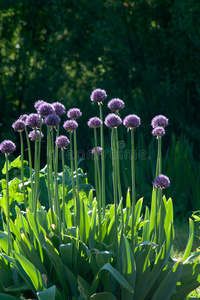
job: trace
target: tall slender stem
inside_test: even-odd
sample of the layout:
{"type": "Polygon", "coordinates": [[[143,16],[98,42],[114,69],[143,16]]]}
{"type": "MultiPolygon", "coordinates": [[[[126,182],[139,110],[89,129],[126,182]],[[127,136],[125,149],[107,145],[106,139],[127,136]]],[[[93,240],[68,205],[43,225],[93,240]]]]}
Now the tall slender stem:
{"type": "Polygon", "coordinates": [[[53,204],[52,194],[52,190],[51,188],[52,184],[51,163],[51,144],[50,129],[48,125],[47,127],[47,182],[48,190],[49,204],[51,212],[52,222],[54,224],[53,204]]]}
{"type": "Polygon", "coordinates": [[[101,146],[102,150],[101,157],[101,171],[102,181],[101,179],[102,187],[102,202],[103,214],[103,218],[105,215],[105,208],[106,204],[105,193],[105,158],[104,153],[105,155],[104,146],[104,142],[103,125],[103,119],[102,104],[100,103],[99,105],[100,117],[102,124],[100,128],[100,132],[101,146]]]}
{"type": "Polygon", "coordinates": [[[76,227],[76,195],[75,191],[74,176],[74,168],[73,155],[72,140],[72,133],[70,130],[70,156],[71,166],[72,182],[73,199],[74,205],[74,223],[76,227]]]}
{"type": "Polygon", "coordinates": [[[129,129],[131,130],[131,168],[132,186],[132,218],[131,231],[131,235],[132,249],[134,252],[134,240],[135,242],[134,235],[135,217],[135,208],[136,198],[135,181],[135,165],[134,158],[135,160],[134,153],[134,131],[133,129],[129,129]]]}
{"type": "Polygon", "coordinates": [[[101,196],[100,198],[101,192],[101,188],[100,186],[100,191],[98,187],[99,182],[98,179],[98,162],[97,145],[97,135],[96,128],[94,128],[94,132],[95,148],[95,180],[96,190],[96,194],[98,209],[98,223],[99,235],[99,239],[100,251],[101,249],[102,236],[101,223],[101,196]]]}
{"type": "Polygon", "coordinates": [[[26,138],[27,140],[28,149],[29,165],[30,172],[31,186],[31,203],[29,203],[29,204],[31,211],[33,211],[33,207],[34,191],[33,179],[32,166],[32,160],[31,151],[30,140],[29,140],[27,128],[25,127],[26,138]]]}
{"type": "MultiPolygon", "coordinates": [[[[160,206],[160,192],[154,187],[153,187],[155,191],[155,239],[157,243],[159,238],[158,235],[158,226],[157,222],[158,214],[160,206]]],[[[158,150],[157,154],[156,171],[156,177],[160,175],[162,171],[161,162],[162,164],[161,155],[162,155],[161,150],[161,137],[158,137],[158,150]]]]}
{"type": "Polygon", "coordinates": [[[10,224],[10,213],[9,196],[9,183],[8,166],[8,156],[7,154],[5,155],[6,159],[6,191],[7,207],[7,225],[8,235],[7,252],[8,256],[10,256],[11,245],[11,241],[10,224]]]}
{"type": "MultiPolygon", "coordinates": [[[[116,157],[117,155],[116,159],[117,175],[117,184],[118,188],[119,202],[119,204],[122,198],[121,182],[120,175],[120,162],[119,151],[118,134],[118,130],[119,129],[115,128],[115,132],[116,146],[116,157]]],[[[123,230],[124,225],[123,218],[123,203],[121,203],[121,218],[122,232],[123,230]]]]}
{"type": "Polygon", "coordinates": [[[27,204],[27,200],[25,191],[24,178],[24,152],[23,137],[22,132],[20,132],[21,149],[21,176],[22,184],[23,194],[25,206],[26,210],[28,208],[27,204]]]}
{"type": "Polygon", "coordinates": [[[37,207],[38,190],[39,181],[38,166],[38,146],[37,131],[35,127],[35,153],[34,164],[35,174],[35,178],[34,195],[34,206],[33,210],[34,212],[34,216],[36,219],[37,207]]]}
{"type": "Polygon", "coordinates": [[[116,254],[117,268],[119,267],[119,263],[118,242],[118,235],[117,226],[118,222],[117,207],[118,204],[117,199],[117,174],[116,157],[116,145],[115,134],[115,130],[113,127],[112,129],[111,144],[112,152],[112,156],[113,174],[113,182],[114,200],[114,211],[115,221],[114,225],[115,231],[115,240],[116,254]]]}
{"type": "Polygon", "coordinates": [[[65,204],[65,169],[64,154],[64,148],[61,149],[62,153],[62,168],[63,172],[62,187],[62,196],[63,200],[62,198],[63,206],[63,228],[65,229],[67,225],[66,221],[65,217],[66,219],[65,204]]]}
{"type": "Polygon", "coordinates": [[[74,158],[75,162],[76,176],[76,183],[78,194],[79,192],[79,181],[78,172],[78,168],[77,153],[77,141],[76,130],[74,130],[74,158]]]}

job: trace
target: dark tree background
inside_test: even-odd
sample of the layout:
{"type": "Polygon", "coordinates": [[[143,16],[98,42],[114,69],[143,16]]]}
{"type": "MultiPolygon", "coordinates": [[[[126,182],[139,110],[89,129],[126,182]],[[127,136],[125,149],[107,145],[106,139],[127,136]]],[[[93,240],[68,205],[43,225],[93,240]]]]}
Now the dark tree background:
{"type": "MultiPolygon", "coordinates": [[[[139,0],[131,1],[109,0],[16,0],[0,0],[0,7],[0,106],[0,141],[6,138],[11,138],[17,142],[17,135],[11,128],[12,123],[20,114],[34,112],[33,106],[35,101],[41,99],[50,102],[61,101],[67,108],[78,107],[83,111],[83,116],[80,121],[84,129],[84,134],[79,131],[79,142],[83,150],[91,147],[91,133],[86,125],[88,118],[98,113],[97,106],[91,105],[90,96],[93,89],[102,88],[106,90],[109,99],[116,97],[125,101],[126,107],[123,113],[123,117],[128,113],[136,113],[141,117],[144,134],[147,138],[151,136],[150,120],[157,114],[163,114],[169,118],[170,122],[169,132],[175,132],[177,137],[184,133],[190,141],[194,143],[195,155],[197,159],[199,154],[200,120],[199,114],[200,108],[200,61],[199,57],[200,41],[200,2],[195,0],[139,0]]],[[[166,142],[171,141],[166,135],[166,142]]],[[[105,104],[105,114],[107,108],[105,104]]]]}

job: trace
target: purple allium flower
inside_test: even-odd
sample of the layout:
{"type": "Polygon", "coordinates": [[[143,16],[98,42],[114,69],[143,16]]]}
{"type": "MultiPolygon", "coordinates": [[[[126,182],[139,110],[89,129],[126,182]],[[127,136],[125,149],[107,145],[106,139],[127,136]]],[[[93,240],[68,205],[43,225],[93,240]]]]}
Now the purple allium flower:
{"type": "Polygon", "coordinates": [[[157,127],[152,130],[152,134],[153,136],[157,136],[158,137],[156,138],[161,137],[165,135],[165,129],[163,127],[159,126],[157,127]]]}
{"type": "Polygon", "coordinates": [[[66,148],[70,143],[69,139],[65,136],[64,135],[60,135],[62,136],[57,137],[56,142],[57,147],[60,148],[66,148]]]}
{"type": "Polygon", "coordinates": [[[103,102],[106,98],[107,96],[106,91],[101,89],[95,89],[92,93],[90,97],[91,101],[99,103],[103,102]]]}
{"type": "Polygon", "coordinates": [[[102,123],[101,119],[97,117],[92,117],[94,118],[90,118],[88,122],[89,123],[87,123],[90,128],[99,128],[102,124],[102,123]]]}
{"type": "Polygon", "coordinates": [[[45,119],[45,121],[44,119],[46,125],[52,127],[53,127],[57,126],[60,122],[61,121],[60,119],[56,114],[52,113],[53,114],[49,114],[45,119]]]}
{"type": "Polygon", "coordinates": [[[136,128],[140,126],[141,122],[140,118],[136,115],[135,114],[131,114],[127,116],[126,116],[123,121],[123,124],[126,128],[131,129],[136,128]]]}
{"type": "Polygon", "coordinates": [[[71,130],[71,132],[77,129],[78,127],[78,123],[74,120],[68,120],[64,122],[63,127],[64,129],[70,132],[71,130]]]}
{"type": "Polygon", "coordinates": [[[165,116],[161,115],[157,115],[159,116],[156,116],[152,119],[151,124],[152,127],[154,128],[159,126],[160,127],[166,127],[168,124],[168,120],[165,116]]]}
{"type": "Polygon", "coordinates": [[[26,123],[25,124],[30,127],[33,128],[39,128],[40,126],[40,116],[38,114],[32,113],[29,115],[28,116],[26,120],[26,123]]]}
{"type": "Polygon", "coordinates": [[[113,99],[108,102],[108,108],[113,112],[117,112],[125,107],[125,106],[124,102],[120,99],[119,98],[115,98],[113,99]]]}
{"type": "Polygon", "coordinates": [[[80,118],[82,115],[82,111],[81,113],[80,109],[76,108],[71,108],[73,109],[69,109],[69,111],[67,113],[68,118],[72,119],[70,120],[75,120],[80,118]]]}
{"type": "Polygon", "coordinates": [[[104,122],[107,127],[112,128],[118,127],[122,122],[121,118],[117,115],[113,113],[109,114],[106,117],[104,122]]]}
{"type": "Polygon", "coordinates": [[[55,114],[59,116],[60,116],[66,113],[65,106],[59,102],[54,102],[52,105],[55,111],[55,114]]]}
{"type": "Polygon", "coordinates": [[[45,103],[48,103],[42,100],[39,100],[35,102],[34,106],[37,111],[39,107],[39,106],[45,103]]]}
{"type": "MultiPolygon", "coordinates": [[[[36,137],[35,134],[35,130],[33,130],[29,133],[28,137],[32,140],[30,141],[35,141],[36,137]]],[[[39,140],[40,132],[39,130],[36,130],[37,140],[39,140]]],[[[44,137],[44,135],[41,131],[41,139],[45,138],[44,137]]]]}
{"type": "Polygon", "coordinates": [[[154,183],[153,183],[156,188],[160,188],[163,189],[169,186],[170,185],[170,181],[168,177],[162,174],[159,175],[159,176],[155,178],[154,183]]]}
{"type": "MultiPolygon", "coordinates": [[[[102,152],[102,148],[98,146],[96,150],[97,151],[97,155],[101,155],[102,152]]],[[[95,148],[94,148],[91,150],[92,154],[95,154],[95,148]]]]}
{"type": "Polygon", "coordinates": [[[28,116],[27,114],[24,114],[20,116],[19,119],[20,120],[26,122],[26,120],[28,116]]]}
{"type": "Polygon", "coordinates": [[[42,117],[47,117],[49,115],[54,113],[55,111],[53,105],[49,103],[45,103],[41,104],[37,110],[38,114],[44,116],[42,117]]]}
{"type": "Polygon", "coordinates": [[[12,125],[12,126],[15,131],[22,132],[24,130],[26,126],[24,121],[20,120],[16,120],[12,125]]]}
{"type": "Polygon", "coordinates": [[[0,145],[0,151],[5,154],[9,154],[15,151],[16,149],[16,145],[10,140],[4,140],[0,145]]]}

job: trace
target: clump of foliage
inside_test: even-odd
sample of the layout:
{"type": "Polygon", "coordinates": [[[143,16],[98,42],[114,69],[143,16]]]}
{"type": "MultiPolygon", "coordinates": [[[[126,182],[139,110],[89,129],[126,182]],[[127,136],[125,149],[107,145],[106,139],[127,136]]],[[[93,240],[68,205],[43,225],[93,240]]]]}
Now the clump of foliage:
{"type": "Polygon", "coordinates": [[[91,100],[98,103],[100,117],[94,117],[87,122],[94,132],[94,140],[95,146],[92,151],[94,158],[94,166],[95,188],[88,183],[87,176],[78,166],[77,136],[78,120],[81,115],[78,109],[74,109],[68,116],[70,120],[65,121],[63,127],[68,131],[69,137],[60,135],[60,116],[58,112],[66,113],[61,103],[48,104],[41,100],[34,103],[38,114],[23,115],[13,124],[13,128],[20,133],[21,145],[21,155],[10,163],[9,156],[15,149],[14,143],[9,140],[2,141],[0,151],[5,154],[6,161],[3,171],[7,178],[1,180],[1,219],[3,228],[0,232],[0,299],[45,299],[58,300],[121,299],[155,300],[160,299],[186,299],[187,295],[200,285],[199,275],[200,267],[198,260],[199,251],[190,255],[194,234],[194,224],[192,219],[189,220],[189,236],[185,251],[182,259],[177,260],[172,257],[174,235],[172,198],[166,199],[162,192],[171,184],[169,178],[162,174],[162,137],[165,133],[165,124],[159,121],[169,122],[164,116],[157,116],[156,123],[152,132],[158,142],[155,178],[152,193],[151,207],[143,206],[143,198],[137,199],[135,178],[137,174],[134,155],[135,144],[134,133],[140,125],[140,118],[133,114],[126,116],[122,124],[128,129],[131,139],[131,157],[130,162],[131,194],[129,190],[123,203],[121,179],[122,177],[119,152],[118,127],[122,122],[117,109],[121,99],[115,100],[115,111],[106,116],[104,124],[111,129],[111,153],[113,186],[112,194],[106,206],[105,177],[106,169],[105,160],[103,116],[102,103],[107,96],[104,90],[96,89],[91,96],[91,100]],[[47,164],[41,170],[40,161],[42,140],[44,136],[42,130],[46,128],[46,152],[47,164]],[[23,160],[23,131],[26,135],[30,161],[23,160]],[[19,169],[20,176],[9,180],[9,171],[14,168],[19,169]],[[70,169],[65,163],[65,150],[70,146],[70,169]],[[35,148],[33,163],[30,145],[30,139],[34,142],[35,148]],[[58,169],[59,151],[61,151],[62,171],[58,169]],[[28,132],[28,126],[34,130],[28,132]]]}

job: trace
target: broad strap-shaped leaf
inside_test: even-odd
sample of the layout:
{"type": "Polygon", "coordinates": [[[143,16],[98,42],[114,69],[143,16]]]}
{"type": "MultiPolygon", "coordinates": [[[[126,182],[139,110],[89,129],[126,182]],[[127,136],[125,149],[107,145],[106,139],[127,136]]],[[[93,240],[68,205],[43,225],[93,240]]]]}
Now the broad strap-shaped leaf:
{"type": "Polygon", "coordinates": [[[37,295],[39,300],[55,300],[56,294],[56,287],[55,285],[41,292],[38,292],[37,295]]]}
{"type": "Polygon", "coordinates": [[[183,257],[183,263],[189,256],[192,248],[194,237],[194,222],[193,220],[189,218],[189,235],[187,244],[183,257]]]}
{"type": "Polygon", "coordinates": [[[183,265],[182,262],[182,260],[179,260],[173,267],[169,272],[165,278],[161,283],[156,291],[153,296],[152,300],[161,300],[159,299],[165,300],[169,300],[175,289],[177,283],[180,277],[183,265]]]}

